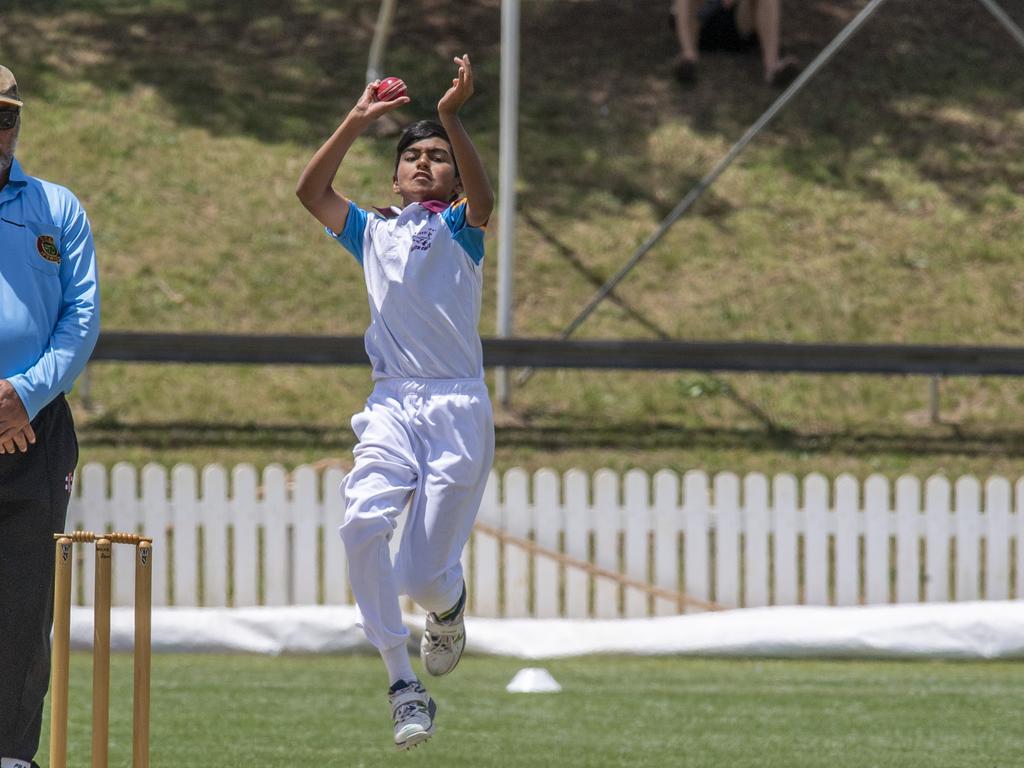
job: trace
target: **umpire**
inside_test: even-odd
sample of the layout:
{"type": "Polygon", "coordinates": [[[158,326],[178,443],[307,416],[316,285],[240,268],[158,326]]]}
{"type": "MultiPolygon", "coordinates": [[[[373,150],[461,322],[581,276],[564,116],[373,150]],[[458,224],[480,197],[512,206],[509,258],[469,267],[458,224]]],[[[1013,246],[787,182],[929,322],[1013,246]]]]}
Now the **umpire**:
{"type": "Polygon", "coordinates": [[[99,331],[99,301],[93,240],[87,216],[75,196],[63,187],[26,175],[14,157],[21,124],[22,104],[13,72],[0,65],[0,768],[30,768],[39,743],[44,698],[48,686],[54,557],[53,533],[63,531],[78,449],[71,415],[65,396],[93,350],[99,331]]]}

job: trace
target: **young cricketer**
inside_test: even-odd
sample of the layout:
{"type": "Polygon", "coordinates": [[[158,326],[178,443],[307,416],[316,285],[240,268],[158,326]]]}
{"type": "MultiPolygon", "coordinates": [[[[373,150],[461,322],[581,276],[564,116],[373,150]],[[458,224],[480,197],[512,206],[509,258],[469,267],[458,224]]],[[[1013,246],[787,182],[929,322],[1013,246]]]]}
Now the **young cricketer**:
{"type": "Polygon", "coordinates": [[[346,516],[340,532],[348,554],[351,584],[368,640],[379,650],[388,671],[395,746],[402,750],[427,740],[433,734],[436,705],[411,668],[398,596],[406,594],[429,612],[420,650],[426,672],[441,676],[456,667],[465,643],[463,616],[467,597],[459,557],[470,535],[493,459],[494,439],[492,410],[483,377],[481,345],[477,329],[481,304],[484,227],[493,209],[493,194],[484,167],[457,113],[474,92],[470,56],[455,57],[459,72],[437,106],[439,122],[423,121],[409,126],[400,138],[392,183],[403,204],[387,210],[363,210],[334,189],[333,180],[350,146],[376,118],[409,102],[405,96],[389,101],[378,101],[375,82],[371,83],[335,132],[314,155],[301,175],[296,192],[303,205],[326,227],[327,234],[349,250],[363,269],[372,319],[364,337],[375,384],[364,410],[351,419],[358,442],[354,450],[354,465],[345,482],[346,516]],[[395,563],[391,561],[388,543],[406,506],[408,516],[395,563]]]}

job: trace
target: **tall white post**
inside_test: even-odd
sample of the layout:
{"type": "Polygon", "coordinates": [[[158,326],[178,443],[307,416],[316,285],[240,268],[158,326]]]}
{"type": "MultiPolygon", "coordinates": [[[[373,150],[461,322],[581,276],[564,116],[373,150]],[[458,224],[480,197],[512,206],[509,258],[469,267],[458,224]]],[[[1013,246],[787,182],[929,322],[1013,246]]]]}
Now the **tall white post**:
{"type": "MultiPolygon", "coordinates": [[[[499,230],[496,331],[498,337],[509,337],[512,332],[512,308],[516,206],[518,123],[520,0],[504,0],[502,7],[500,137],[499,160],[499,230]]],[[[503,367],[496,369],[496,397],[502,405],[508,405],[510,398],[509,371],[503,367]]]]}
{"type": "Polygon", "coordinates": [[[397,0],[382,0],[368,59],[366,76],[367,82],[371,82],[382,77],[382,62],[386,44],[390,33],[394,18],[397,0]]]}

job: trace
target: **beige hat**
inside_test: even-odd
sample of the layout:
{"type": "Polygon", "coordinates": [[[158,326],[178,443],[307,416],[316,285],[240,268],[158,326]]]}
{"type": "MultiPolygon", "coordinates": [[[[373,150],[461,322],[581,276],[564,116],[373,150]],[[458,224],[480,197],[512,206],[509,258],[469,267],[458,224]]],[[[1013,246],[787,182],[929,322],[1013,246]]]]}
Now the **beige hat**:
{"type": "Polygon", "coordinates": [[[20,99],[16,80],[13,73],[6,67],[0,65],[0,105],[6,105],[18,107],[22,107],[23,103],[20,99]]]}

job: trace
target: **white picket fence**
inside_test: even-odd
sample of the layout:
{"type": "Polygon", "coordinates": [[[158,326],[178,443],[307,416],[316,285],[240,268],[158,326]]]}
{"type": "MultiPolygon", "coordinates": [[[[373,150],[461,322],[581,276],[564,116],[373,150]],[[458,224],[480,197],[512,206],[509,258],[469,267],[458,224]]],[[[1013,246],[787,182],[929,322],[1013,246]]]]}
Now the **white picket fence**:
{"type": "MultiPolygon", "coordinates": [[[[893,485],[882,476],[836,478],[750,475],[658,472],[652,478],[637,470],[625,474],[539,471],[532,476],[516,469],[490,479],[478,519],[507,534],[637,580],[729,607],[776,605],[842,605],[1024,598],[1024,481],[960,479],[900,477],[893,485]]],[[[231,606],[350,603],[345,555],[336,529],[343,519],[342,470],[301,467],[291,474],[269,465],[260,476],[252,466],[238,465],[230,473],[220,466],[163,468],[89,464],[80,471],[68,517],[68,529],[143,531],[154,537],[154,605],[231,606]]],[[[561,563],[477,530],[463,556],[473,615],[494,617],[636,617],[680,613],[680,603],[561,563]]],[[[130,604],[133,595],[131,559],[114,554],[114,604],[130,604]]],[[[80,545],[78,604],[92,603],[92,550],[80,545]]]]}

